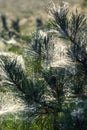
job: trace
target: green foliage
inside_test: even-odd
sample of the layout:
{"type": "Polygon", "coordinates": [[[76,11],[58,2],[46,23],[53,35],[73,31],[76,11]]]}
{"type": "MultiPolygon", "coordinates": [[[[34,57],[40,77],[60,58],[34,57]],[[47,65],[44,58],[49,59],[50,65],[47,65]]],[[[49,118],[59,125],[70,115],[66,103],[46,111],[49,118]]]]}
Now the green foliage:
{"type": "Polygon", "coordinates": [[[0,129],[2,130],[6,129],[7,130],[30,130],[30,124],[27,122],[23,121],[19,119],[18,120],[12,119],[8,118],[10,119],[5,119],[4,122],[3,120],[1,124],[0,122],[0,129]]]}
{"type": "MultiPolygon", "coordinates": [[[[87,81],[86,82],[87,76],[87,36],[86,38],[87,30],[87,26],[86,17],[84,14],[80,14],[76,8],[76,11],[71,13],[70,12],[68,3],[64,2],[61,6],[57,7],[53,4],[53,6],[50,10],[50,12],[53,18],[52,25],[54,29],[58,32],[59,37],[68,39],[67,40],[67,44],[69,40],[70,46],[67,50],[67,54],[73,64],[74,65],[70,64],[68,66],[60,67],[49,67],[45,68],[43,64],[46,60],[48,61],[50,56],[49,52],[50,50],[49,43],[51,39],[47,32],[44,32],[40,30],[37,30],[32,40],[30,39],[31,43],[29,45],[28,52],[26,52],[27,56],[23,58],[25,58],[25,63],[27,67],[26,71],[30,71],[26,72],[23,68],[17,61],[17,59],[13,60],[9,59],[4,56],[0,57],[3,62],[3,67],[2,67],[7,77],[7,82],[3,85],[12,85],[16,87],[24,96],[26,100],[28,105],[32,104],[35,108],[34,112],[29,113],[29,119],[31,119],[29,126],[22,123],[18,122],[19,123],[14,125],[11,121],[7,120],[5,125],[1,125],[8,129],[19,129],[28,130],[26,129],[33,130],[78,130],[86,130],[87,128],[86,124],[87,120],[87,81]],[[31,76],[29,76],[29,73],[30,73],[31,76]],[[28,56],[29,54],[29,58],[28,60],[28,56]]],[[[25,38],[27,41],[26,37],[25,38]]],[[[19,54],[19,49],[18,52],[19,54]]]]}
{"type": "MultiPolygon", "coordinates": [[[[68,3],[65,3],[58,8],[60,9],[58,9],[54,6],[55,7],[51,9],[51,13],[54,19],[53,24],[56,30],[63,36],[60,37],[63,37],[67,39],[67,40],[71,42],[70,48],[68,50],[68,55],[74,63],[75,67],[75,73],[72,73],[71,79],[68,79],[70,89],[72,89],[68,92],[71,93],[70,95],[74,94],[75,98],[74,96],[75,99],[74,99],[70,97],[73,101],[74,100],[78,97],[78,102],[79,102],[81,98],[83,103],[84,102],[83,98],[84,96],[86,101],[87,97],[85,97],[87,92],[86,93],[85,89],[84,89],[87,83],[86,84],[87,68],[87,61],[86,57],[87,53],[86,51],[87,43],[87,36],[86,38],[87,30],[87,21],[86,23],[87,18],[84,14],[80,14],[76,8],[76,10],[75,12],[70,14],[69,11],[69,7],[68,3]]],[[[73,111],[75,118],[74,116],[72,121],[70,118],[69,116],[69,118],[72,122],[72,128],[70,125],[68,129],[80,129],[82,130],[86,128],[85,124],[84,126],[84,121],[86,118],[86,117],[83,113],[83,119],[80,119],[81,113],[79,106],[78,107],[77,106],[78,110],[77,109],[74,113],[73,111]],[[75,126],[74,124],[75,122],[75,126]]],[[[76,104],[73,107],[75,110],[76,104]]],[[[82,110],[84,114],[84,107],[82,110]]],[[[68,115],[67,113],[67,115],[66,118],[68,115]]],[[[67,109],[68,111],[68,108],[67,109]]]]}
{"type": "Polygon", "coordinates": [[[44,93],[46,86],[45,88],[45,83],[44,81],[40,79],[36,81],[33,81],[29,79],[28,78],[25,71],[22,66],[18,63],[17,59],[15,59],[11,61],[12,60],[5,58],[7,57],[2,56],[1,58],[4,63],[3,65],[3,69],[7,76],[7,81],[10,81],[3,84],[6,85],[12,85],[12,84],[20,91],[24,94],[26,99],[30,101],[39,102],[40,102],[41,98],[41,97],[44,93]]]}
{"type": "Polygon", "coordinates": [[[21,55],[23,54],[23,48],[18,46],[14,46],[12,45],[8,47],[8,51],[11,52],[21,55]]]}

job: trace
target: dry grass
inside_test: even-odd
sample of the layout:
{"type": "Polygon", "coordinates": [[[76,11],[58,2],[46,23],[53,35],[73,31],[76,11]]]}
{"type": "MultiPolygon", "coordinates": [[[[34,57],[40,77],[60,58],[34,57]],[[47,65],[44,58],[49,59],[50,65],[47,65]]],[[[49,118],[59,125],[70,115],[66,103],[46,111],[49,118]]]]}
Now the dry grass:
{"type": "MultiPolygon", "coordinates": [[[[8,18],[8,20],[9,24],[11,20],[16,19],[16,17],[20,19],[20,23],[25,32],[28,32],[28,30],[33,31],[33,29],[35,26],[36,22],[36,18],[40,18],[45,22],[47,22],[49,18],[48,17],[48,11],[47,13],[49,5],[49,2],[50,4],[51,0],[0,0],[0,12],[6,14],[8,18]],[[26,25],[27,27],[24,26],[26,25]]],[[[81,4],[82,0],[80,0],[80,3],[79,0],[65,0],[68,1],[70,3],[77,4],[81,4]]],[[[62,2],[64,0],[53,0],[54,3],[62,2]]]]}

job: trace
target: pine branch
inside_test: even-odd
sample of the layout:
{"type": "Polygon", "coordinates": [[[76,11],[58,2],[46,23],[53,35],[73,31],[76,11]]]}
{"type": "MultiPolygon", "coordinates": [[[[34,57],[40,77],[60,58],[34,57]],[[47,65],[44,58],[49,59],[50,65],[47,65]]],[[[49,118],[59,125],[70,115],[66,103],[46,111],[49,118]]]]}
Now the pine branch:
{"type": "Polygon", "coordinates": [[[13,84],[12,83],[18,88],[18,89],[24,93],[25,93],[25,89],[27,84],[28,84],[28,81],[26,77],[26,73],[25,72],[20,64],[18,64],[17,59],[15,59],[11,61],[8,57],[2,56],[1,58],[4,63],[3,65],[3,69],[6,74],[9,81],[9,83],[13,84]]]}
{"type": "Polygon", "coordinates": [[[22,92],[22,93],[25,97],[27,101],[36,102],[38,103],[38,101],[39,103],[42,97],[45,92],[46,88],[46,85],[44,81],[42,80],[34,81],[30,79],[28,79],[28,78],[25,71],[22,66],[22,65],[17,62],[17,59],[11,60],[7,57],[3,56],[1,57],[0,57],[3,62],[3,66],[2,68],[6,74],[7,78],[6,79],[8,82],[5,83],[5,86],[13,85],[15,87],[20,91],[22,92]]]}
{"type": "Polygon", "coordinates": [[[53,25],[55,29],[63,35],[63,37],[67,38],[71,43],[71,47],[69,48],[68,53],[69,57],[76,62],[80,63],[86,70],[87,64],[87,50],[86,52],[87,44],[87,35],[86,37],[87,31],[87,16],[84,14],[79,13],[77,9],[76,9],[75,13],[72,12],[70,16],[70,12],[69,7],[68,5],[67,7],[65,2],[63,5],[57,8],[56,5],[54,9],[53,7],[50,12],[54,19],[53,21],[53,25]]]}

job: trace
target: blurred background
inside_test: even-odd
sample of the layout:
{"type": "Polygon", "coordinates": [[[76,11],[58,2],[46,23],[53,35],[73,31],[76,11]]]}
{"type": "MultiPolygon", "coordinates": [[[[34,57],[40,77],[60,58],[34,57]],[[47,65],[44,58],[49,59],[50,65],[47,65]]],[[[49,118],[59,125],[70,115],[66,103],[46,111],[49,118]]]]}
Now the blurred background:
{"type": "MultiPolygon", "coordinates": [[[[42,20],[44,24],[47,23],[49,18],[48,17],[48,9],[51,2],[51,0],[0,0],[0,12],[1,16],[2,14],[6,15],[8,24],[10,25],[10,23],[12,20],[19,19],[19,23],[21,28],[23,31],[23,33],[27,33],[33,31],[35,29],[36,19],[38,19],[38,18],[42,20]]],[[[87,0],[65,0],[70,3],[71,3],[71,5],[83,6],[81,7],[84,8],[84,10],[86,10],[87,0]]],[[[62,2],[62,0],[53,0],[54,3],[62,2]]]]}

